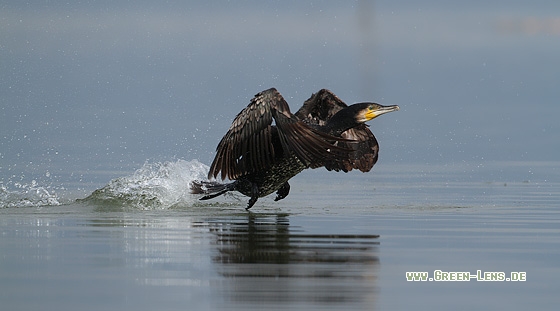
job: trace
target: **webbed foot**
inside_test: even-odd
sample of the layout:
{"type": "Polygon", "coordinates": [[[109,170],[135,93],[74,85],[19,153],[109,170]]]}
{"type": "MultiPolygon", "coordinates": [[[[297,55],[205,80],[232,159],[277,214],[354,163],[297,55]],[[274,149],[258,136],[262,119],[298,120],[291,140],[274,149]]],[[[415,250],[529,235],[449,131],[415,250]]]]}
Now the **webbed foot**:
{"type": "Polygon", "coordinates": [[[246,210],[248,210],[256,203],[258,199],[259,193],[258,187],[256,183],[253,183],[252,186],[251,193],[251,197],[246,208],[246,210]]]}
{"type": "Polygon", "coordinates": [[[278,201],[285,198],[289,193],[290,189],[290,186],[288,182],[285,182],[277,191],[276,193],[277,195],[274,201],[278,201]]]}

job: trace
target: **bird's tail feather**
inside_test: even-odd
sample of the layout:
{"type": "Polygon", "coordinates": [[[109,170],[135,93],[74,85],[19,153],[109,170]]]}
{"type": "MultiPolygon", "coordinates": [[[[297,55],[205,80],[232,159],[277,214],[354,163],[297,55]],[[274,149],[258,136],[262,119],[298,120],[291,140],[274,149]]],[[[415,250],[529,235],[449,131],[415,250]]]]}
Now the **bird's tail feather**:
{"type": "Polygon", "coordinates": [[[203,194],[205,195],[199,199],[202,200],[206,200],[214,198],[234,189],[235,182],[227,183],[221,183],[213,181],[203,181],[195,180],[190,183],[191,194],[203,194]]]}

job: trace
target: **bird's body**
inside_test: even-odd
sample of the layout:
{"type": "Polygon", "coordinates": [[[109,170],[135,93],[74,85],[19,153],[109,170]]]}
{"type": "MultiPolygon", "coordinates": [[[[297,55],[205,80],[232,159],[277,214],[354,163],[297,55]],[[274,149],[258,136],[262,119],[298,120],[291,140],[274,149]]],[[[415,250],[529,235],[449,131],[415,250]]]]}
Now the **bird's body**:
{"type": "Polygon", "coordinates": [[[305,169],[323,167],[331,170],[347,172],[355,168],[367,173],[377,161],[378,145],[376,139],[364,123],[383,113],[398,110],[398,106],[383,106],[372,103],[361,103],[348,106],[330,91],[324,89],[311,96],[295,114],[291,113],[288,105],[277,90],[273,88],[257,94],[246,108],[237,115],[228,131],[218,145],[216,156],[211,166],[208,176],[209,180],[220,176],[222,180],[229,179],[233,182],[224,184],[213,181],[196,181],[191,184],[191,192],[206,194],[200,199],[209,199],[230,191],[238,191],[250,197],[247,209],[251,208],[259,197],[265,196],[277,191],[276,201],[288,195],[290,187],[287,181],[305,169]]]}
{"type": "Polygon", "coordinates": [[[290,156],[288,157],[283,157],[270,167],[263,171],[256,173],[252,173],[241,177],[235,181],[236,185],[235,191],[236,190],[247,196],[252,196],[253,185],[255,184],[258,188],[258,197],[263,197],[277,191],[293,177],[308,167],[300,161],[294,156],[290,156]]]}

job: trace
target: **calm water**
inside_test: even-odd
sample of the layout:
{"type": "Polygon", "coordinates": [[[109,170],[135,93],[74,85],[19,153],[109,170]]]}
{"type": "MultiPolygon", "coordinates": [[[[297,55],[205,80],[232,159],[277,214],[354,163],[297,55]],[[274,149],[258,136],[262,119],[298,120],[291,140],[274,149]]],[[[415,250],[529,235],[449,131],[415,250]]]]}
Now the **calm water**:
{"type": "Polygon", "coordinates": [[[484,166],[461,165],[450,167],[388,166],[374,174],[337,174],[313,170],[294,179],[290,196],[281,202],[261,199],[250,214],[244,211],[245,197],[232,195],[203,205],[184,191],[183,183],[204,173],[207,167],[195,161],[176,161],[145,166],[133,174],[112,181],[88,199],[65,203],[65,198],[52,194],[40,196],[36,191],[27,191],[30,200],[24,201],[25,192],[3,192],[3,204],[21,205],[0,209],[0,299],[5,310],[210,310],[214,309],[243,310],[252,309],[361,310],[454,308],[460,310],[485,309],[554,309],[558,303],[560,243],[560,181],[557,163],[496,163],[484,166]],[[527,281],[509,282],[406,282],[406,272],[427,272],[434,278],[434,270],[476,272],[525,272],[527,281]],[[51,199],[51,205],[43,206],[45,197],[51,199]]]}

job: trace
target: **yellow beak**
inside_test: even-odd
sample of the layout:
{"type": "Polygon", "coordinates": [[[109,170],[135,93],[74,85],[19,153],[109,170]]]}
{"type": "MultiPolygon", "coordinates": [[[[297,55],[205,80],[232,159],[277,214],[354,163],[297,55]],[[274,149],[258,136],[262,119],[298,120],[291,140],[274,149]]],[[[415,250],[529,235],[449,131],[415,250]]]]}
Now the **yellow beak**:
{"type": "Polygon", "coordinates": [[[371,107],[366,111],[365,116],[366,120],[369,121],[381,115],[389,112],[396,111],[400,109],[398,105],[385,106],[379,105],[373,105],[375,106],[371,107]]]}

